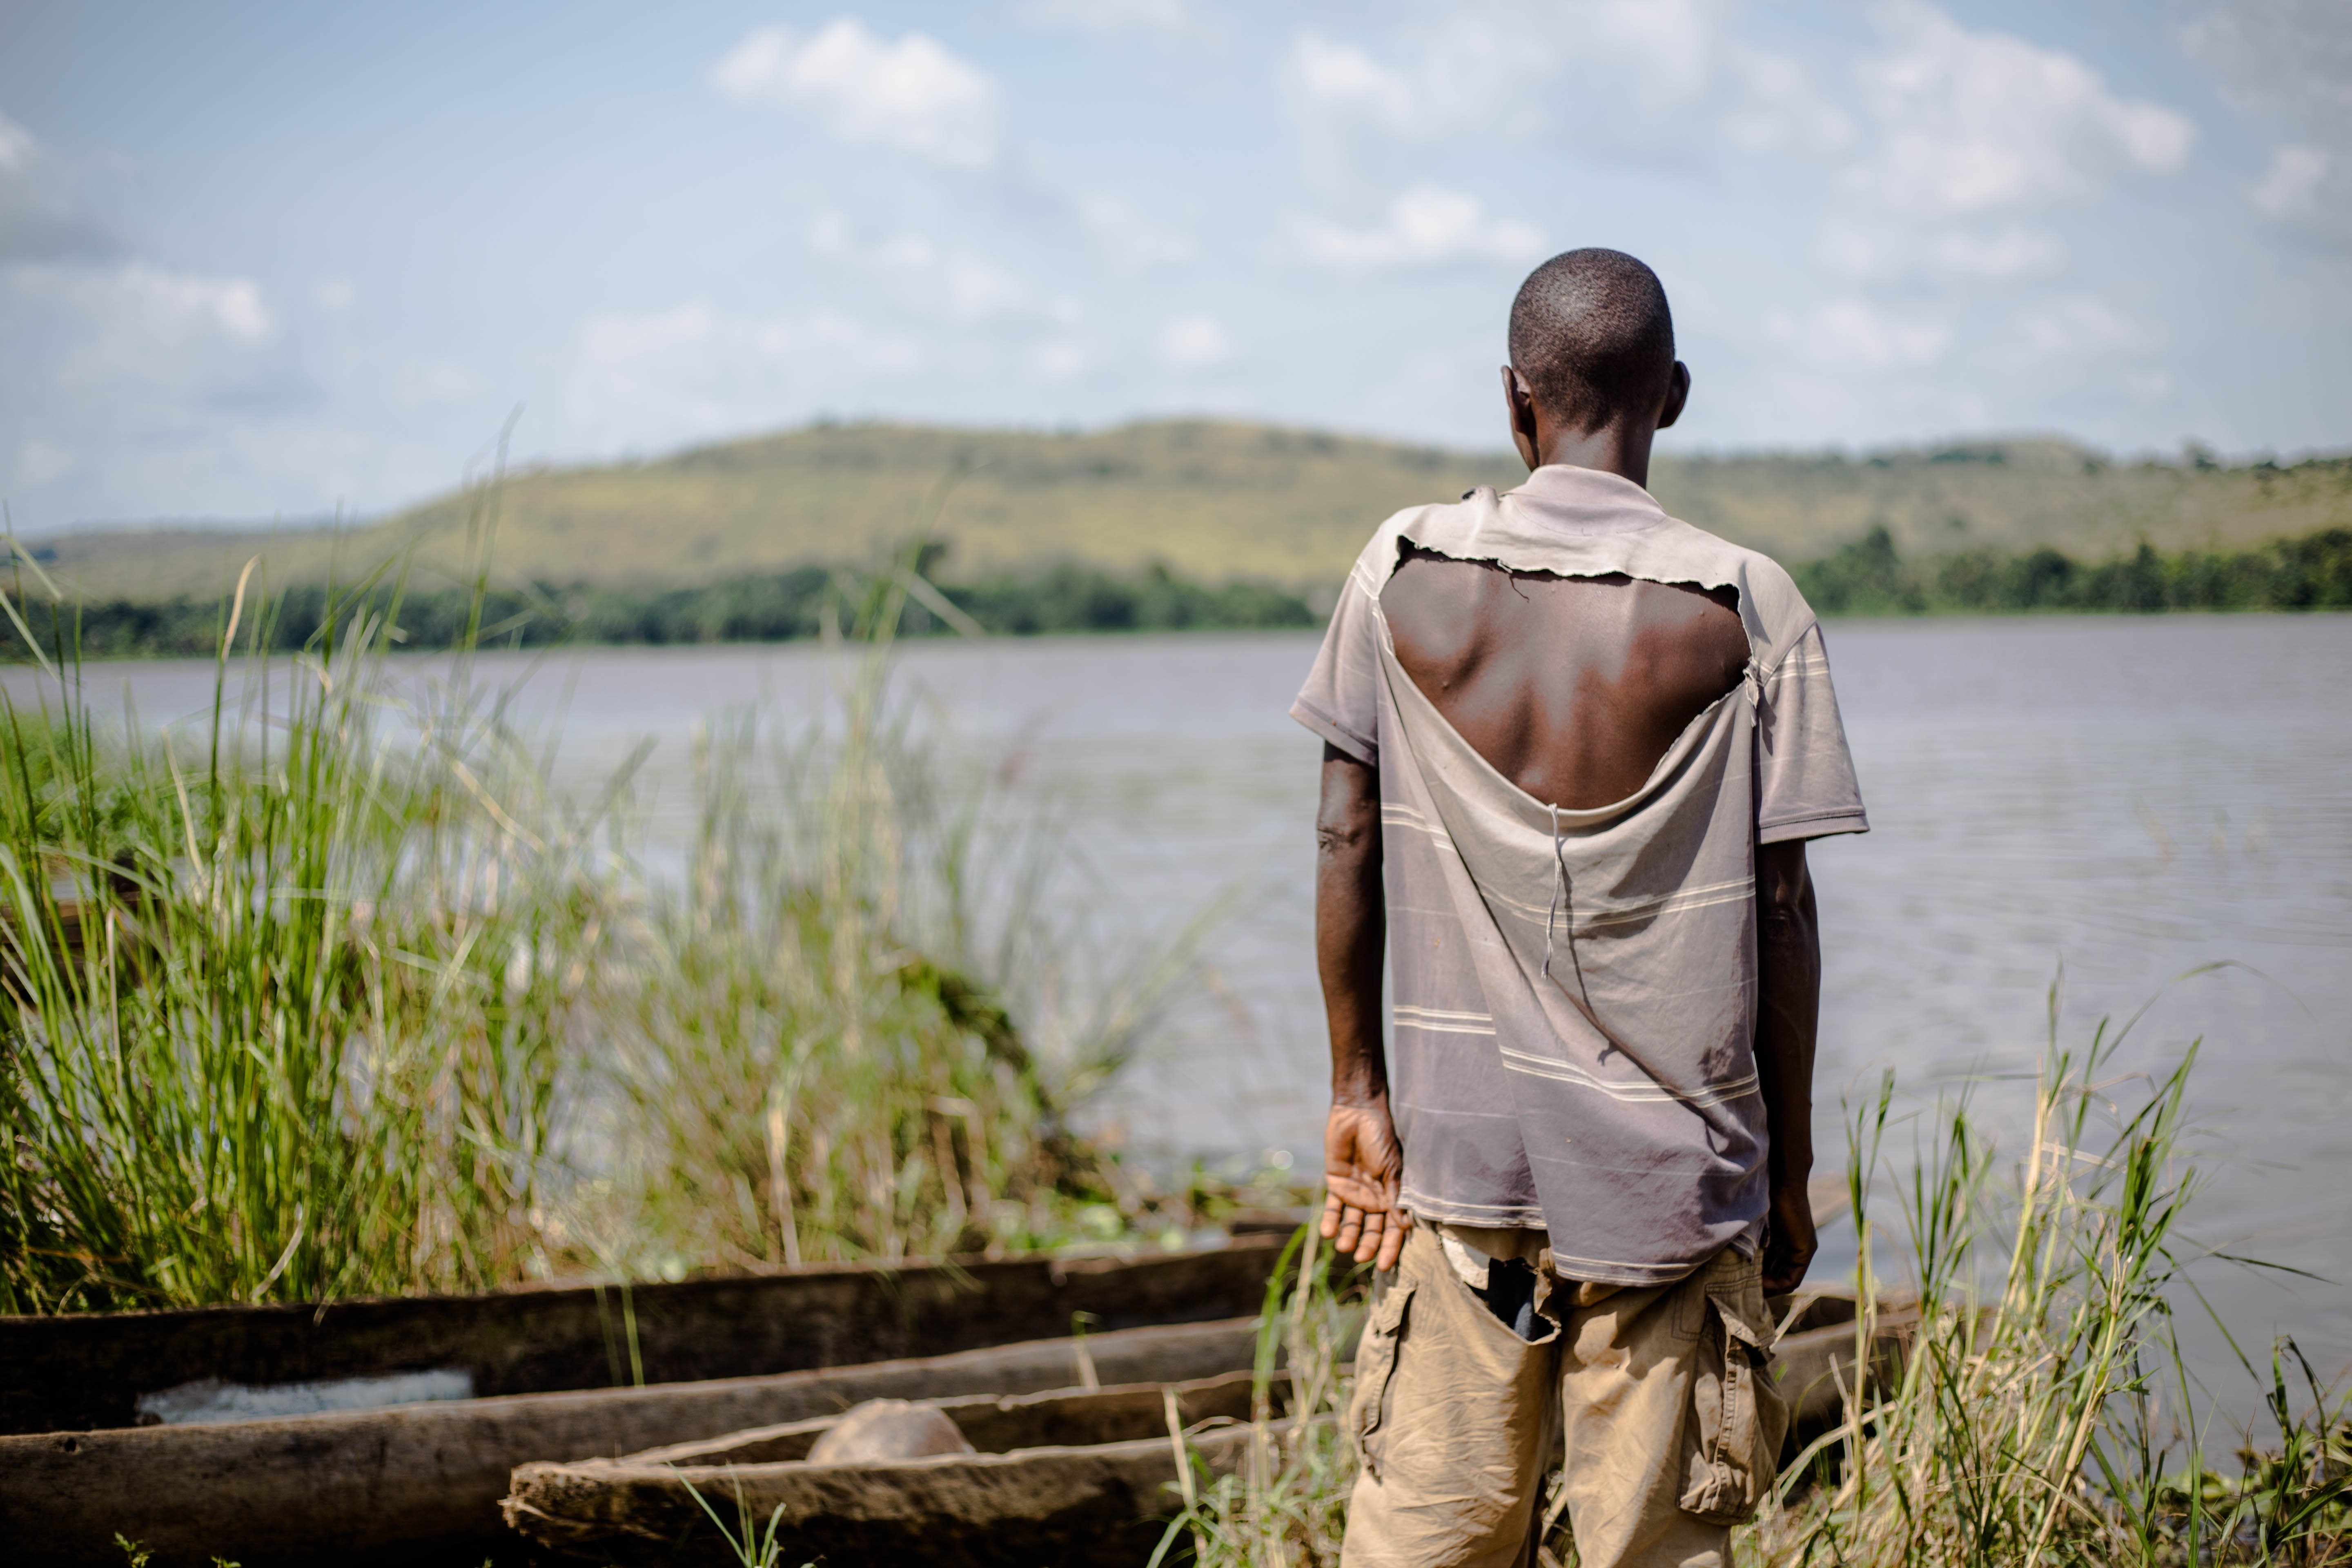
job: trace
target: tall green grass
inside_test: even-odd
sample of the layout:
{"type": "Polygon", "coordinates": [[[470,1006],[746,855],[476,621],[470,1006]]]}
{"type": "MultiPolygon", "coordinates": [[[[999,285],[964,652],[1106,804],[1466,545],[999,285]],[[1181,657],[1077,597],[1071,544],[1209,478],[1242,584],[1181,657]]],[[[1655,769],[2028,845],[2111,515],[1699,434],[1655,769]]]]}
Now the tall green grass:
{"type": "Polygon", "coordinates": [[[1171,1397],[1169,1402],[1170,1436],[1179,1468],[1181,1502],[1148,1566],[1183,1562],[1207,1568],[1255,1568],[1260,1564],[1307,1565],[1338,1563],[1357,1461],[1341,1426],[1352,1384],[1345,1359],[1362,1325],[1361,1294],[1367,1272],[1323,1257],[1315,1226],[1297,1232],[1269,1282],[1255,1361],[1251,1442],[1241,1467],[1219,1477],[1189,1447],[1171,1397]]]}
{"type": "MultiPolygon", "coordinates": [[[[1866,1371],[1846,1393],[1844,1422],[1801,1456],[1782,1480],[1786,1505],[1757,1527],[1751,1544],[1760,1563],[1894,1564],[2330,1563],[2352,1560],[2352,1436],[2342,1400],[2312,1383],[2299,1405],[2278,1382],[2269,1401],[2273,1448],[2249,1443],[2234,1481],[2207,1468],[2214,1421],[2178,1354],[2173,1312],[2194,1298],[2187,1269],[2205,1254],[2182,1241],[2182,1220],[2200,1183],[2180,1148],[2194,1049],[2130,1101],[2114,1059],[2126,1032],[2103,1026],[2079,1052],[2057,1047],[2053,991],[2053,1042],[2042,1064],[2029,1138],[2005,1163],[1963,1099],[1943,1105],[1897,1190],[1906,1288],[1920,1302],[1899,1378],[1875,1385],[1866,1371]]],[[[1848,1180],[1860,1235],[1858,1348],[1877,1332],[1879,1222],[1869,1204],[1893,1098],[1891,1079],[1855,1119],[1848,1180]]]]}
{"type": "Polygon", "coordinates": [[[210,720],[194,731],[109,731],[91,714],[70,646],[59,647],[35,698],[0,697],[0,1308],[26,1311],[472,1287],[516,1277],[534,1245],[530,1225],[560,1078],[560,1041],[579,991],[594,890],[496,716],[456,685],[401,701],[383,679],[382,617],[331,626],[295,660],[232,666],[236,631],[266,643],[267,605],[241,598],[226,631],[210,720]]]}
{"type": "MultiPolygon", "coordinates": [[[[1916,1300],[1897,1372],[1842,1385],[1843,1420],[1793,1458],[1762,1518],[1735,1535],[1736,1560],[1748,1568],[2008,1568],[2247,1564],[2312,1568],[2352,1563],[2352,1393],[2329,1389],[2285,1341],[2255,1377],[2269,1427],[2230,1434],[2183,1367],[2174,1338],[2174,1311],[2195,1299],[2180,1224],[2199,1184],[2180,1148],[2193,1053],[2154,1081],[2116,1073],[2117,1032],[2105,1026],[2080,1050],[2052,1045],[2042,1064],[2030,1134],[2004,1157],[1962,1096],[1937,1103],[1907,1164],[1884,1148],[1896,1103],[1890,1078],[1855,1115],[1848,1175],[1860,1237],[1854,1367],[1873,1367],[1883,1299],[1916,1300]],[[1891,1190],[1899,1218],[1883,1226],[1869,1200],[1891,1190]],[[2213,1464],[2215,1449],[2235,1452],[2235,1466],[2213,1464]]],[[[1232,1568],[1335,1564],[1355,1468],[1339,1434],[1350,1385],[1330,1373],[1354,1326],[1328,1281],[1307,1268],[1277,1324],[1299,1384],[1289,1419],[1258,1421],[1259,1461],[1222,1481],[1189,1475],[1161,1558],[1232,1568]]],[[[1571,1534],[1558,1514],[1538,1561],[1559,1568],[1577,1561],[1571,1534]]]]}
{"type": "Polygon", "coordinates": [[[604,1019],[611,1084],[623,1100],[629,1179],[613,1187],[604,1226],[741,1265],[1026,1248],[1064,1236],[1077,1207],[1119,1205],[1123,1195],[1104,1158],[1069,1131],[1068,1112],[1110,1079],[1157,1022],[1201,931],[1123,956],[1089,939],[1090,912],[1062,877],[1064,846],[1043,814],[1005,798],[983,766],[925,740],[914,709],[893,697],[887,650],[904,597],[903,581],[884,580],[850,622],[862,651],[842,664],[835,722],[813,733],[772,738],[748,714],[719,726],[698,747],[698,827],[682,885],[651,890],[604,1019]]]}
{"type": "Polygon", "coordinates": [[[830,721],[807,735],[766,739],[748,717],[705,743],[694,850],[683,879],[659,875],[636,853],[627,781],[567,795],[468,657],[487,629],[471,615],[454,659],[420,668],[390,660],[401,586],[374,578],[334,602],[299,657],[272,659],[274,605],[258,591],[226,607],[210,713],[158,732],[96,718],[64,613],[35,687],[0,697],[0,1310],[38,1311],[475,1288],[544,1274],[641,1275],[695,1268],[1024,1247],[1066,1237],[1082,1210],[1135,1206],[1066,1119],[1151,1026],[1185,961],[1184,939],[1096,974],[1078,972],[1084,910],[1055,912],[1062,841],[931,741],[893,694],[888,651],[911,574],[893,568],[856,584],[835,621],[844,680],[830,721]]]}

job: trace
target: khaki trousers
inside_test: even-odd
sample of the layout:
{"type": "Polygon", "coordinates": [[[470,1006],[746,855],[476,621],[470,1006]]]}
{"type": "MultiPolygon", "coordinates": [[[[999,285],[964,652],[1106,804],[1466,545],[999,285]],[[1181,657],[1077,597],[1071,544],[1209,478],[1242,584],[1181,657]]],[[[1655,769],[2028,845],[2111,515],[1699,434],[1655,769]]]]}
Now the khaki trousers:
{"type": "Polygon", "coordinates": [[[1729,1568],[1728,1529],[1749,1517],[1773,1480],[1788,1414],[1768,1370],[1770,1337],[1757,1261],[1727,1247],[1676,1284],[1639,1289],[1536,1279],[1537,1341],[1530,1343],[1497,1319],[1444,1255],[1433,1226],[1413,1227],[1394,1276],[1376,1300],[1359,1352],[1350,1420],[1362,1460],[1342,1548],[1342,1568],[1519,1568],[1533,1562],[1546,1475],[1559,1456],[1580,1568],[1729,1568]]]}

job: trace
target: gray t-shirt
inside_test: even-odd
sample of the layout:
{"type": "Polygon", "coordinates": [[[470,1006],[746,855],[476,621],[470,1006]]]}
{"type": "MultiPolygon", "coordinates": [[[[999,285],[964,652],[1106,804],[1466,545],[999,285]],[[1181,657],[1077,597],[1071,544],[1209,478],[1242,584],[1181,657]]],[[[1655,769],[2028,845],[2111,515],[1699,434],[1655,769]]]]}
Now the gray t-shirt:
{"type": "Polygon", "coordinates": [[[1753,1055],[1757,994],[1754,846],[1867,829],[1815,616],[1777,563],[1667,516],[1639,485],[1596,470],[1549,465],[1516,490],[1399,512],[1376,533],[1352,570],[1293,716],[1347,754],[1380,768],[1391,986],[1391,1100],[1404,1152],[1403,1203],[1419,1219],[1469,1226],[1546,1228],[1562,1276],[1642,1286],[1677,1279],[1727,1244],[1753,1243],[1766,1208],[1765,1114],[1753,1055]],[[1406,541],[1441,555],[1574,577],[1606,575],[1735,589],[1752,654],[1742,684],[1696,717],[1634,795],[1593,811],[1556,808],[1524,794],[1465,743],[1397,664],[1379,599],[1406,541]]]}

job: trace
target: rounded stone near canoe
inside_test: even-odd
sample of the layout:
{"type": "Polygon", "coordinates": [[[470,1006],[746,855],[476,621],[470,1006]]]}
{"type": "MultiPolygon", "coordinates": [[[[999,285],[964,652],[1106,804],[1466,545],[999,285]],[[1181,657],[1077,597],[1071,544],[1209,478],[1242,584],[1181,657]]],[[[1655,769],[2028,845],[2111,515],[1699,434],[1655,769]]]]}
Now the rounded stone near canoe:
{"type": "Polygon", "coordinates": [[[809,1452],[806,1462],[812,1465],[866,1464],[977,1451],[959,1427],[938,1406],[898,1399],[871,1399],[855,1406],[820,1437],[809,1452]]]}

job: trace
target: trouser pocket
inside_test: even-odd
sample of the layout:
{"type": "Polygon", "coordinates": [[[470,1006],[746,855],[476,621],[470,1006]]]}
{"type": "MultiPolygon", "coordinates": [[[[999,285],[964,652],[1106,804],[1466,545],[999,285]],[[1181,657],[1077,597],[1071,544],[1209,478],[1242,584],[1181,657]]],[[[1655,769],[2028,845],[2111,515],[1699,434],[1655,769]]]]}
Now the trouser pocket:
{"type": "Polygon", "coordinates": [[[1371,1310],[1358,1349],[1351,1424],[1360,1458],[1366,1471],[1378,1480],[1391,1417],[1391,1395],[1402,1339],[1407,1331],[1413,1285],[1401,1279],[1382,1295],[1371,1310]]]}
{"type": "Polygon", "coordinates": [[[1683,1510],[1712,1523],[1737,1524],[1750,1519],[1776,1478],[1779,1453],[1788,1425],[1788,1405],[1772,1379],[1771,1325],[1764,1310],[1757,1262],[1740,1258],[1719,1272],[1711,1268],[1705,1282],[1704,1321],[1690,1383],[1693,1400],[1685,1489],[1679,1505],[1683,1510]]]}

